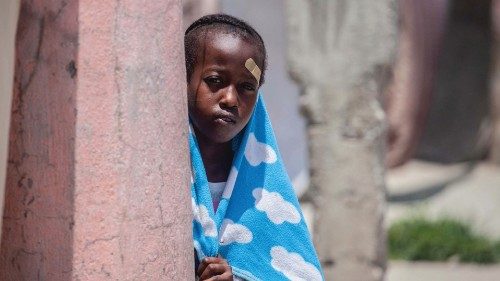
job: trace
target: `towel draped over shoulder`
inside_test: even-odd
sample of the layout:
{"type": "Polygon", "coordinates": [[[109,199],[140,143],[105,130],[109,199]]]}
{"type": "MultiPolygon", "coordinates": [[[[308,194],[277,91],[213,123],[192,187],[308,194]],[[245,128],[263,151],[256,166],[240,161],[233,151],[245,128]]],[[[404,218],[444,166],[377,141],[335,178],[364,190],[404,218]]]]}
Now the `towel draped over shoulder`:
{"type": "Polygon", "coordinates": [[[192,131],[189,137],[192,167],[191,193],[192,197],[194,246],[199,260],[207,256],[221,256],[227,260],[235,276],[248,280],[323,280],[323,274],[297,199],[283,164],[262,96],[260,93],[249,124],[233,140],[234,158],[225,189],[216,211],[214,211],[206,174],[198,145],[192,131]]]}

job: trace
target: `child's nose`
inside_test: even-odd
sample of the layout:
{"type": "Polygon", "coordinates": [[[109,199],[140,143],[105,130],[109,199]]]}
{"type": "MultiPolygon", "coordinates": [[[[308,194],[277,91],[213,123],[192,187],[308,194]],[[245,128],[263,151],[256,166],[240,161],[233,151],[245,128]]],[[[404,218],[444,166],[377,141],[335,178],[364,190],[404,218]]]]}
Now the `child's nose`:
{"type": "Polygon", "coordinates": [[[229,86],[225,88],[219,103],[220,103],[221,108],[233,108],[238,106],[238,93],[235,86],[230,85],[229,86]]]}

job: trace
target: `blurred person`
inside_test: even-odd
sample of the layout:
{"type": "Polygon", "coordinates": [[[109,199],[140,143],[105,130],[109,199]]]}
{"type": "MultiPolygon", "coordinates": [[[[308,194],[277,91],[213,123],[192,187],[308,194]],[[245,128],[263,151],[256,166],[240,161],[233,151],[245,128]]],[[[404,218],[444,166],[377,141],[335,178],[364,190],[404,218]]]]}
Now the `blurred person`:
{"type": "Polygon", "coordinates": [[[188,107],[191,131],[189,136],[192,168],[192,184],[193,232],[197,277],[201,280],[283,280],[289,279],[314,280],[323,280],[321,268],[298,202],[282,162],[262,96],[258,90],[264,82],[267,59],[266,50],[262,38],[251,26],[236,18],[222,14],[204,16],[194,22],[185,32],[185,46],[187,77],[188,107]]]}
{"type": "Polygon", "coordinates": [[[393,80],[387,91],[386,110],[389,126],[387,145],[386,163],[387,167],[392,168],[402,165],[412,157],[416,150],[423,132],[432,97],[432,92],[437,70],[437,59],[439,55],[447,16],[448,0],[400,0],[401,29],[398,58],[395,67],[393,80]]]}

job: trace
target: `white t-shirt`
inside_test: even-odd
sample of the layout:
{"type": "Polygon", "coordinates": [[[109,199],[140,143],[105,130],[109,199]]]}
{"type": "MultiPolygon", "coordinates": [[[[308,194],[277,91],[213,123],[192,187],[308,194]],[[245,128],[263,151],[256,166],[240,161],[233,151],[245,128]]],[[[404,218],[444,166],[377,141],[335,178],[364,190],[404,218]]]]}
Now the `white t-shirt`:
{"type": "Polygon", "coordinates": [[[226,182],[215,182],[217,183],[208,182],[209,185],[211,196],[212,197],[214,210],[217,210],[217,208],[221,199],[223,193],[226,185],[226,182]]]}
{"type": "MultiPolygon", "coordinates": [[[[226,184],[226,182],[215,182],[217,183],[208,182],[209,185],[211,196],[212,197],[214,210],[216,210],[222,197],[226,184]]],[[[243,281],[245,280],[235,276],[234,275],[233,280],[236,281],[243,281]]]]}

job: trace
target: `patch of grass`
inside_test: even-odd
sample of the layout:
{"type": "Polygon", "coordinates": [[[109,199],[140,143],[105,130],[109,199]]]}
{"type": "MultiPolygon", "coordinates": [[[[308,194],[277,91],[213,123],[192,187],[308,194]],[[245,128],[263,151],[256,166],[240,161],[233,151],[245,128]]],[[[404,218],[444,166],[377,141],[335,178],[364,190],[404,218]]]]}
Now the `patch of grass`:
{"type": "Polygon", "coordinates": [[[412,218],[395,223],[390,227],[388,235],[389,251],[390,257],[394,259],[438,261],[446,261],[452,257],[456,257],[462,262],[481,263],[485,264],[490,263],[500,262],[500,242],[493,242],[485,237],[473,233],[468,225],[456,220],[450,219],[443,219],[431,221],[421,218],[412,218]]]}
{"type": "Polygon", "coordinates": [[[500,261],[500,241],[497,241],[494,245],[495,256],[496,256],[497,261],[500,261]]]}

